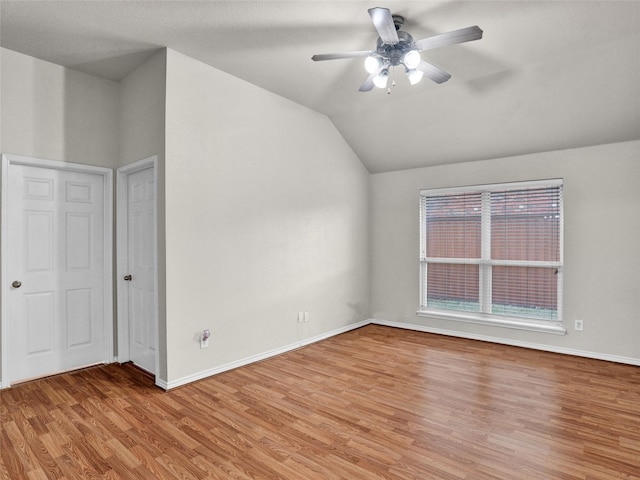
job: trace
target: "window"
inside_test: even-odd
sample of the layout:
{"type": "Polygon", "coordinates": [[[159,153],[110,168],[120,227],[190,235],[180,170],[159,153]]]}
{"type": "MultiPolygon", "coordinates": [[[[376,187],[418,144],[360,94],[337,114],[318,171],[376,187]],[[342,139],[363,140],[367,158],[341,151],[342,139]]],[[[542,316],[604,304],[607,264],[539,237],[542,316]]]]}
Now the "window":
{"type": "Polygon", "coordinates": [[[564,333],[562,326],[562,241],[563,235],[562,180],[541,181],[420,191],[420,246],[421,306],[418,314],[559,333],[564,333]]]}

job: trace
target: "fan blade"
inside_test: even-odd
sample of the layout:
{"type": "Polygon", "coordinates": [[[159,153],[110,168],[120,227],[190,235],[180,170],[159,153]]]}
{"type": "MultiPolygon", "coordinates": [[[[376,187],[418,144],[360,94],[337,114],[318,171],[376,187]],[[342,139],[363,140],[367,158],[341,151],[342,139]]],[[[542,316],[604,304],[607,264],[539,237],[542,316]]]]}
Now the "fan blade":
{"type": "Polygon", "coordinates": [[[352,52],[339,53],[323,54],[317,54],[312,56],[312,60],[317,61],[340,59],[351,58],[366,57],[376,52],[370,51],[354,51],[352,52]]]}
{"type": "Polygon", "coordinates": [[[439,84],[446,82],[452,75],[438,67],[422,60],[417,68],[423,72],[425,76],[426,76],[435,82],[439,84]]]}
{"type": "Polygon", "coordinates": [[[454,44],[477,40],[482,38],[483,32],[478,26],[473,26],[425,38],[419,40],[414,42],[416,48],[420,50],[425,50],[437,48],[454,44]]]}
{"type": "Polygon", "coordinates": [[[368,12],[377,31],[381,40],[386,44],[391,45],[396,45],[399,41],[394,22],[390,10],[386,8],[375,7],[368,10],[368,12]]]}
{"type": "Polygon", "coordinates": [[[372,90],[374,86],[373,79],[377,74],[377,72],[375,73],[370,75],[363,83],[360,87],[359,90],[361,92],[367,92],[372,90]]]}

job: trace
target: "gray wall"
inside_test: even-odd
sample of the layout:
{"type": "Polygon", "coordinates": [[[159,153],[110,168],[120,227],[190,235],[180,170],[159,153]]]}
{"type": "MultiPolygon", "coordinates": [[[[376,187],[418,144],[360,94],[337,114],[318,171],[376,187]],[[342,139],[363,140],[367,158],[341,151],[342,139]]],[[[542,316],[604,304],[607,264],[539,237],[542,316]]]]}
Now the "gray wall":
{"type": "Polygon", "coordinates": [[[166,50],[162,50],[122,80],[119,85],[118,123],[119,129],[119,145],[118,166],[123,166],[157,154],[157,189],[156,210],[158,234],[157,242],[158,274],[158,336],[159,364],[156,369],[157,378],[162,382],[166,382],[166,331],[165,294],[165,229],[164,218],[165,206],[164,197],[165,118],[166,78],[166,50]]]}
{"type": "Polygon", "coordinates": [[[166,225],[168,377],[170,384],[215,367],[273,350],[368,318],[369,291],[368,202],[368,172],[326,117],[176,52],[169,50],[167,63],[166,188],[166,225]],[[195,337],[203,328],[211,328],[210,348],[201,350],[195,337]],[[309,323],[301,327],[296,321],[298,311],[309,311],[309,323]]]}
{"type": "Polygon", "coordinates": [[[117,84],[4,49],[2,53],[2,152],[115,168],[155,154],[159,159],[159,231],[160,364],[157,372],[162,383],[184,379],[232,362],[294,344],[367,319],[369,302],[368,173],[326,117],[175,52],[160,52],[117,84]],[[201,351],[193,336],[204,328],[212,328],[211,348],[201,351]],[[310,322],[302,326],[296,322],[298,311],[309,311],[310,322]]]}
{"type": "Polygon", "coordinates": [[[0,143],[0,152],[10,154],[111,168],[116,166],[118,155],[118,84],[69,69],[0,47],[0,143]]]}
{"type": "Polygon", "coordinates": [[[640,362],[640,141],[542,153],[516,157],[371,175],[372,239],[371,308],[375,319],[465,336],[489,338],[496,341],[591,355],[616,357],[624,361],[640,362]],[[567,335],[560,336],[416,316],[419,304],[418,249],[418,193],[420,189],[541,179],[564,178],[565,225],[564,316],[567,335]],[[584,332],[573,331],[574,319],[584,319],[584,332]]]}
{"type": "Polygon", "coordinates": [[[118,84],[2,48],[0,49],[1,77],[2,152],[39,158],[113,168],[117,163],[118,151],[118,84]]]}
{"type": "Polygon", "coordinates": [[[115,168],[154,154],[159,156],[160,357],[159,376],[163,381],[176,383],[231,363],[325,334],[369,318],[501,341],[640,361],[640,141],[478,162],[370,175],[326,117],[173,51],[159,53],[118,84],[1,49],[1,152],[115,168]],[[565,178],[565,277],[564,312],[568,333],[564,337],[418,317],[418,191],[423,188],[512,181],[555,177],[565,178]],[[213,330],[209,348],[201,350],[194,336],[205,327],[213,330]],[[298,311],[309,311],[310,323],[299,325],[296,320],[298,311]],[[575,317],[585,320],[584,332],[572,331],[575,317]]]}

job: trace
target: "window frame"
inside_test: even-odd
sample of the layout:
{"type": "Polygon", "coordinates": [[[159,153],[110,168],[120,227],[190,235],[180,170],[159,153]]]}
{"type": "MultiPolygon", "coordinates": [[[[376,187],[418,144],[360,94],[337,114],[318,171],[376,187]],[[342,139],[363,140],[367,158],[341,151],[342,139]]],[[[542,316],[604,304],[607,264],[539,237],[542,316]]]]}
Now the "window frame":
{"type": "Polygon", "coordinates": [[[419,288],[420,309],[416,312],[417,316],[458,321],[557,334],[566,334],[563,321],[564,222],[563,179],[548,179],[527,181],[429,189],[420,190],[420,206],[419,288]],[[558,261],[495,260],[491,258],[491,208],[490,197],[492,192],[547,187],[559,187],[559,256],[558,261]],[[481,193],[481,233],[480,258],[460,258],[426,257],[426,225],[425,198],[447,195],[457,195],[481,193]],[[532,267],[555,268],[557,273],[557,317],[553,320],[528,318],[491,313],[492,291],[492,269],[497,266],[532,267]],[[427,290],[426,286],[428,263],[461,264],[479,265],[479,292],[480,312],[473,312],[435,308],[427,306],[427,290]]]}

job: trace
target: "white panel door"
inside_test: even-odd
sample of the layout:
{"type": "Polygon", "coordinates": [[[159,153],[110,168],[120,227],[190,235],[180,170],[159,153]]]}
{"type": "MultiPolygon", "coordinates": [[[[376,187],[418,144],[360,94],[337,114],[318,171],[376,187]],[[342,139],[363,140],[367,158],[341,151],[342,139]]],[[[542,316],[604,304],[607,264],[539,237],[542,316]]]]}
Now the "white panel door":
{"type": "Polygon", "coordinates": [[[155,260],[155,192],[153,167],[127,174],[127,221],[128,279],[129,352],[131,361],[148,372],[155,374],[156,343],[155,260]]]}
{"type": "Polygon", "coordinates": [[[8,303],[8,352],[10,382],[15,382],[70,370],[105,361],[105,270],[104,266],[105,182],[102,175],[11,164],[8,170],[7,247],[8,303]]]}

